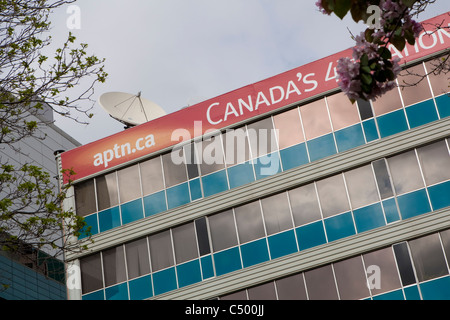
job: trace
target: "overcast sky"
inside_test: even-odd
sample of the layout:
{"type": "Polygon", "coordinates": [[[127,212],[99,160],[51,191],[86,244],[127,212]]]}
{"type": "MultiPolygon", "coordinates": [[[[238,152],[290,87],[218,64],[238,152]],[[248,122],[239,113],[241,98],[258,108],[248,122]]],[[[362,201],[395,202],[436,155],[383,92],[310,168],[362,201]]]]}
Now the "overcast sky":
{"type": "MultiPolygon", "coordinates": [[[[362,24],[356,25],[349,17],[341,21],[335,16],[326,16],[317,11],[314,0],[91,0],[79,0],[74,3],[80,10],[80,28],[71,30],[66,26],[71,14],[66,12],[67,5],[52,13],[52,36],[55,48],[61,46],[70,31],[77,37],[77,41],[89,44],[88,52],[106,60],[106,70],[109,76],[105,84],[98,84],[92,97],[95,101],[104,92],[118,91],[136,94],[141,91],[143,97],[154,102],[170,113],[197,102],[211,98],[333,54],[353,46],[349,30],[356,34],[363,29],[362,24]]],[[[57,118],[56,124],[84,145],[123,130],[123,125],[111,118],[96,102],[92,111],[94,115],[89,125],[81,125],[68,120],[57,118]]],[[[450,10],[450,0],[437,0],[436,4],[430,5],[419,19],[424,20],[450,10]]]]}

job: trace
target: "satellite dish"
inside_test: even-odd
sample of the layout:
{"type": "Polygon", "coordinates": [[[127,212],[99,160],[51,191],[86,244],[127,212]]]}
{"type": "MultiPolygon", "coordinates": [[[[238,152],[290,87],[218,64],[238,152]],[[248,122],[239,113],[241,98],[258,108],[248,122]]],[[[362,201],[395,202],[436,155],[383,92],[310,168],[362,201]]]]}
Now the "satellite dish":
{"type": "Polygon", "coordinates": [[[129,127],[135,126],[163,116],[167,113],[162,108],[153,102],[141,97],[141,91],[137,95],[121,92],[109,92],[101,95],[98,101],[99,103],[111,117],[123,123],[129,127]]]}

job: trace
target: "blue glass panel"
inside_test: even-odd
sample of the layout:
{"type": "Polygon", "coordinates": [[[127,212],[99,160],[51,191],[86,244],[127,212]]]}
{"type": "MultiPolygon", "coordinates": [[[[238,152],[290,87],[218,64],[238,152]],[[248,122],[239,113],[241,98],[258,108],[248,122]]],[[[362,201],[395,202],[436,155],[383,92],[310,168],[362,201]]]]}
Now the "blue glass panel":
{"type": "Polygon", "coordinates": [[[426,282],[420,284],[420,288],[422,293],[423,300],[450,300],[450,278],[449,276],[437,279],[426,282]]]}
{"type": "Polygon", "coordinates": [[[378,125],[381,137],[383,138],[403,131],[408,130],[408,127],[403,109],[402,109],[383,115],[377,118],[378,125]]]}
{"type": "Polygon", "coordinates": [[[128,292],[127,283],[125,282],[105,289],[105,296],[106,300],[128,300],[128,292]]]}
{"type": "Polygon", "coordinates": [[[165,191],[161,191],[147,196],[143,198],[144,203],[145,215],[147,217],[167,210],[167,207],[165,195],[165,191]]]}
{"type": "Polygon", "coordinates": [[[437,210],[445,207],[450,206],[450,181],[448,181],[443,183],[429,187],[428,186],[428,190],[430,198],[433,208],[433,210],[437,210]]]}
{"type": "Polygon", "coordinates": [[[239,251],[239,247],[233,247],[235,248],[228,249],[214,254],[214,259],[216,271],[217,276],[218,276],[237,270],[242,268],[239,251]]]}
{"type": "Polygon", "coordinates": [[[134,279],[129,281],[130,299],[131,300],[142,300],[153,296],[151,277],[151,275],[147,275],[142,277],[134,279]]]}
{"type": "Polygon", "coordinates": [[[382,201],[383,206],[387,223],[389,223],[400,220],[400,218],[395,200],[396,199],[393,198],[389,199],[382,201]]]}
{"type": "Polygon", "coordinates": [[[326,231],[329,242],[355,234],[355,230],[352,217],[351,212],[347,212],[324,220],[325,226],[326,231]]]}
{"type": "Polygon", "coordinates": [[[230,186],[230,188],[235,188],[254,181],[255,179],[253,171],[253,166],[248,162],[244,163],[227,168],[230,186]]]}
{"type": "Polygon", "coordinates": [[[420,294],[418,289],[417,285],[415,285],[408,287],[404,288],[404,293],[407,301],[408,300],[421,300],[420,294]]]}
{"type": "Polygon", "coordinates": [[[142,204],[142,199],[138,199],[121,205],[122,219],[122,224],[126,224],[140,219],[144,218],[142,204]]]}
{"type": "Polygon", "coordinates": [[[338,149],[339,152],[343,152],[343,151],[351,149],[361,145],[365,144],[365,141],[363,133],[361,124],[357,124],[335,132],[335,136],[338,149]]]}
{"type": "Polygon", "coordinates": [[[208,256],[201,257],[201,263],[203,279],[214,277],[214,271],[213,266],[212,259],[211,255],[206,255],[208,256]]]}
{"type": "Polygon", "coordinates": [[[261,157],[254,160],[254,164],[256,179],[259,179],[276,174],[280,172],[281,172],[281,168],[279,156],[278,152],[275,152],[261,157]]]}
{"type": "Polygon", "coordinates": [[[103,300],[105,299],[104,294],[104,289],[97,291],[87,294],[86,294],[82,296],[82,300],[103,300]]]}
{"type": "Polygon", "coordinates": [[[202,281],[202,279],[199,260],[194,260],[180,265],[176,267],[177,269],[178,283],[180,288],[188,285],[196,283],[202,281]]]}
{"type": "Polygon", "coordinates": [[[281,150],[280,151],[281,160],[283,165],[283,170],[288,170],[295,167],[305,164],[309,162],[305,142],[297,145],[281,150]]]}
{"type": "Polygon", "coordinates": [[[190,180],[189,183],[191,195],[191,200],[193,201],[202,198],[202,192],[201,188],[200,179],[198,178],[196,179],[190,180]]]}
{"type": "Polygon", "coordinates": [[[161,294],[169,291],[177,289],[177,284],[176,279],[175,268],[171,267],[173,268],[166,269],[155,273],[153,273],[153,277],[154,291],[155,295],[161,294]]]}
{"type": "Polygon", "coordinates": [[[187,182],[167,189],[166,191],[167,193],[168,209],[170,209],[186,204],[190,202],[189,187],[187,182]]]}
{"type": "Polygon", "coordinates": [[[434,121],[438,120],[438,117],[434,103],[432,99],[424,101],[414,105],[405,108],[409,123],[411,128],[412,128],[434,121]]]}
{"type": "Polygon", "coordinates": [[[369,142],[378,139],[379,137],[375,122],[375,120],[374,119],[370,119],[363,122],[363,124],[364,132],[366,137],[366,141],[369,142]]]}
{"type": "Polygon", "coordinates": [[[328,134],[318,138],[307,141],[308,148],[310,156],[310,160],[313,161],[327,157],[336,153],[336,148],[333,136],[332,134],[328,134]]]}
{"type": "Polygon", "coordinates": [[[85,220],[86,226],[79,232],[81,233],[79,237],[79,239],[82,239],[88,236],[88,234],[86,234],[86,231],[88,231],[88,228],[91,227],[89,231],[90,234],[94,235],[98,233],[99,231],[98,229],[97,214],[92,214],[88,216],[85,216],[84,218],[84,222],[85,220]]]}
{"type": "Polygon", "coordinates": [[[431,210],[426,193],[425,189],[421,189],[410,193],[399,196],[397,199],[401,215],[403,219],[411,218],[412,217],[429,212],[431,210]]]}
{"type": "Polygon", "coordinates": [[[300,250],[304,250],[310,248],[326,243],[326,238],[324,229],[322,221],[318,221],[313,223],[302,226],[296,229],[297,234],[297,238],[299,245],[300,250]]]}
{"type": "Polygon", "coordinates": [[[202,177],[203,188],[205,197],[221,192],[228,190],[228,184],[227,180],[226,171],[222,170],[202,177]]]}
{"type": "Polygon", "coordinates": [[[373,297],[373,300],[405,300],[401,289],[394,291],[378,295],[373,297]]]}
{"type": "Polygon", "coordinates": [[[253,265],[269,260],[269,256],[268,251],[266,239],[265,238],[259,240],[247,243],[241,246],[242,257],[244,268],[253,265]]]}
{"type": "Polygon", "coordinates": [[[381,205],[380,203],[376,203],[371,205],[354,210],[353,213],[357,232],[362,232],[370,230],[375,228],[380,227],[386,224],[385,221],[381,205]]]}
{"type": "Polygon", "coordinates": [[[444,118],[450,116],[450,96],[449,94],[445,94],[435,98],[436,103],[438,108],[438,113],[439,111],[440,118],[444,118]]]}
{"type": "Polygon", "coordinates": [[[117,227],[121,225],[120,216],[120,212],[119,207],[112,207],[114,208],[110,208],[98,213],[99,220],[100,232],[103,232],[110,229],[117,227]]]}
{"type": "Polygon", "coordinates": [[[296,252],[297,252],[297,243],[295,237],[294,230],[290,230],[277,234],[273,235],[268,238],[269,245],[271,257],[273,259],[296,252]]]}

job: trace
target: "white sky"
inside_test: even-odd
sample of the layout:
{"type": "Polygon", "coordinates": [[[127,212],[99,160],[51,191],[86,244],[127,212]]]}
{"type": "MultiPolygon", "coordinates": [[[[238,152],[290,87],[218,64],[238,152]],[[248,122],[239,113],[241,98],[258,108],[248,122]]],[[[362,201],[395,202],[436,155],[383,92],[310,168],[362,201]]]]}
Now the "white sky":
{"type": "MultiPolygon", "coordinates": [[[[208,99],[330,55],[353,46],[349,30],[356,34],[363,30],[362,24],[357,25],[348,17],[342,21],[335,16],[327,16],[319,13],[315,5],[315,0],[101,0],[79,0],[74,3],[81,9],[81,29],[69,30],[66,23],[71,14],[66,13],[67,5],[59,9],[52,14],[52,36],[55,48],[60,47],[70,31],[77,37],[77,41],[89,44],[88,53],[106,59],[106,71],[109,75],[105,84],[98,84],[92,97],[95,101],[104,92],[119,91],[136,94],[141,91],[143,97],[156,103],[169,113],[193,103],[208,99]]],[[[110,117],[96,102],[92,111],[94,115],[89,125],[78,124],[71,120],[57,118],[56,124],[65,131],[83,144],[97,140],[123,130],[123,125],[110,117]]],[[[434,4],[429,6],[418,20],[425,20],[450,10],[450,0],[439,0],[434,4]]]]}

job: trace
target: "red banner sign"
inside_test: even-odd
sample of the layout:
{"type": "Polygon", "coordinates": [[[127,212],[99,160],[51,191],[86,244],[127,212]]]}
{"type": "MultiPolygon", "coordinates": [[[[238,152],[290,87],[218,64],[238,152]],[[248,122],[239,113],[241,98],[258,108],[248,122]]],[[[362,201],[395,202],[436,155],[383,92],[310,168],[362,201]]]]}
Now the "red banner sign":
{"type": "MultiPolygon", "coordinates": [[[[178,111],[66,152],[61,154],[62,168],[67,169],[73,169],[76,174],[71,180],[80,179],[140,158],[152,153],[175,145],[180,142],[177,137],[173,140],[172,133],[176,130],[181,128],[188,131],[192,138],[202,135],[208,130],[219,129],[276,109],[337,88],[335,69],[339,59],[343,57],[351,57],[351,48],[338,53],[272,77],[178,111]],[[202,125],[200,131],[193,123],[199,121],[202,125]]],[[[399,57],[402,63],[413,61],[429,55],[450,48],[450,30],[440,28],[436,31],[436,25],[450,26],[450,12],[423,22],[425,30],[418,38],[414,46],[409,45],[400,53],[394,46],[389,47],[394,57],[399,57]]]]}

